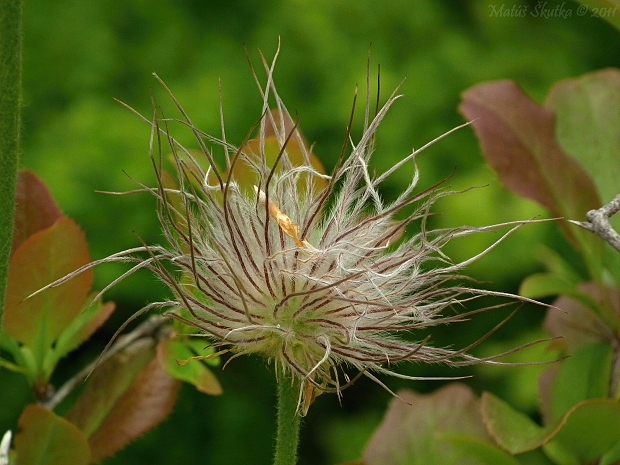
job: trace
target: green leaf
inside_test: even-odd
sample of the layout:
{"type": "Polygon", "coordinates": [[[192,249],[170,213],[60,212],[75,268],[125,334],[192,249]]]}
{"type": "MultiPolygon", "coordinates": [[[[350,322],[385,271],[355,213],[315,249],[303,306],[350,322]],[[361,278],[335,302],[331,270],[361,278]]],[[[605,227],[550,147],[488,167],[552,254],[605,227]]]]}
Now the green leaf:
{"type": "Polygon", "coordinates": [[[440,440],[444,440],[471,456],[476,458],[481,464],[492,465],[520,465],[520,462],[515,458],[496,446],[491,442],[468,436],[448,434],[438,436],[440,440]]]}
{"type": "MultiPolygon", "coordinates": [[[[606,69],[575,78],[561,81],[554,85],[547,98],[545,106],[555,111],[557,116],[556,137],[566,153],[581,164],[595,183],[602,205],[612,200],[620,191],[618,180],[620,176],[620,128],[620,69],[606,69]]],[[[620,286],[620,255],[614,252],[608,246],[608,252],[600,258],[615,277],[616,283],[620,286]]],[[[611,217],[611,224],[617,229],[620,225],[620,217],[611,217]]],[[[620,21],[620,8],[614,16],[620,21]]],[[[585,217],[571,219],[585,221],[585,217]]]]}
{"type": "Polygon", "coordinates": [[[553,427],[543,428],[538,425],[526,415],[513,409],[508,403],[485,391],[482,396],[482,414],[489,432],[498,445],[513,455],[531,452],[542,446],[549,457],[559,465],[578,465],[573,454],[556,442],[552,441],[555,431],[553,427]]]}
{"type": "Polygon", "coordinates": [[[512,454],[517,454],[533,450],[537,448],[544,443],[549,434],[549,430],[541,427],[538,425],[526,415],[515,410],[504,401],[485,391],[482,396],[481,403],[482,414],[486,426],[489,433],[497,443],[504,449],[512,454]]]}
{"type": "Polygon", "coordinates": [[[0,365],[13,371],[25,373],[28,378],[35,378],[36,367],[29,371],[28,365],[23,353],[22,349],[17,341],[5,333],[4,328],[0,328],[0,348],[11,354],[15,363],[7,360],[7,361],[0,359],[0,365]]]}
{"type": "Polygon", "coordinates": [[[17,458],[16,465],[88,465],[91,461],[91,455],[87,439],[81,431],[65,419],[57,416],[51,411],[36,405],[30,405],[25,408],[18,422],[19,432],[15,439],[15,445],[17,458]]]}
{"type": "Polygon", "coordinates": [[[613,351],[613,347],[608,344],[600,343],[583,347],[563,362],[556,376],[552,390],[551,407],[553,419],[558,419],[575,406],[584,400],[596,398],[605,398],[609,396],[609,389],[613,351]]]}
{"type": "Polygon", "coordinates": [[[79,226],[66,217],[62,217],[52,226],[38,232],[26,239],[17,249],[11,258],[4,321],[6,332],[16,340],[31,347],[37,363],[41,365],[46,353],[60,334],[79,313],[83,307],[92,284],[92,271],[86,271],[68,282],[48,290],[28,299],[26,297],[50,283],[65,276],[90,261],[86,240],[79,226]]]}
{"type": "Polygon", "coordinates": [[[482,411],[486,426],[494,440],[503,448],[514,455],[543,446],[546,452],[553,460],[562,465],[588,463],[614,450],[620,438],[620,403],[610,399],[592,399],[581,402],[570,410],[552,427],[543,428],[537,425],[525,415],[516,411],[502,400],[488,393],[482,395],[482,411]]]}
{"type": "Polygon", "coordinates": [[[193,352],[196,356],[207,356],[201,360],[207,364],[214,367],[218,367],[221,361],[219,356],[211,356],[216,352],[203,338],[189,337],[183,338],[183,342],[186,346],[190,347],[193,352]]]}
{"type": "Polygon", "coordinates": [[[537,299],[544,297],[562,294],[576,294],[576,287],[577,283],[568,280],[564,277],[553,273],[537,273],[527,277],[522,283],[519,290],[519,294],[533,299],[537,299]]]}
{"type": "Polygon", "coordinates": [[[583,281],[583,278],[580,272],[575,268],[575,264],[567,260],[567,258],[556,251],[544,245],[538,245],[536,251],[536,260],[549,271],[557,275],[561,276],[568,281],[577,283],[583,281]]]}
{"type": "Polygon", "coordinates": [[[485,440],[489,439],[484,427],[479,409],[479,401],[468,386],[458,383],[452,383],[430,394],[423,395],[407,390],[398,392],[397,397],[392,401],[383,421],[367,445],[363,455],[363,462],[368,465],[429,465],[460,465],[464,463],[480,465],[486,463],[476,459],[472,459],[469,453],[465,453],[461,447],[445,442],[436,440],[438,435],[449,435],[453,434],[485,440]]]}
{"type": "Polygon", "coordinates": [[[544,450],[545,454],[552,459],[555,464],[560,465],[581,465],[578,459],[572,452],[568,450],[561,444],[556,441],[551,441],[542,445],[542,450],[544,450]]]}
{"type": "Polygon", "coordinates": [[[529,451],[515,456],[521,465],[556,465],[545,453],[542,449],[535,449],[537,450],[529,451]]]}
{"type": "Polygon", "coordinates": [[[84,342],[105,322],[115,309],[115,304],[111,302],[104,304],[99,300],[95,302],[91,302],[97,293],[93,293],[87,299],[86,308],[82,310],[78,316],[72,321],[68,325],[59,336],[52,351],[49,351],[44,363],[43,369],[49,374],[51,373],[60,359],[61,359],[84,342]]]}
{"type": "MultiPolygon", "coordinates": [[[[563,276],[553,273],[536,273],[529,276],[522,281],[518,294],[534,299],[539,299],[545,297],[560,295],[562,300],[559,300],[560,304],[570,301],[577,305],[583,306],[588,311],[595,315],[601,312],[601,302],[592,296],[589,290],[585,291],[582,289],[584,286],[583,282],[572,281],[563,276]]],[[[557,303],[555,305],[561,308],[557,303]]]]}
{"type": "Polygon", "coordinates": [[[607,203],[619,193],[618,179],[620,179],[620,136],[620,69],[606,69],[581,76],[577,78],[564,80],[555,84],[548,95],[545,106],[555,111],[557,116],[556,135],[560,144],[567,153],[581,164],[595,183],[602,202],[607,203]]]}
{"type": "Polygon", "coordinates": [[[175,404],[180,384],[166,373],[155,355],[154,341],[142,339],[129,346],[95,370],[86,388],[66,417],[88,435],[94,461],[99,461],[112,455],[124,447],[130,442],[154,427],[167,417],[175,404]]]}
{"type": "Polygon", "coordinates": [[[607,452],[602,458],[599,465],[610,465],[617,464],[620,460],[620,439],[617,444],[607,452]]]}
{"type": "Polygon", "coordinates": [[[584,278],[575,270],[574,265],[568,262],[558,252],[543,246],[539,246],[536,255],[536,260],[544,266],[548,271],[544,273],[538,273],[531,275],[524,280],[520,287],[519,293],[524,296],[535,299],[555,295],[570,295],[590,306],[596,306],[596,302],[586,294],[577,290],[577,286],[583,282],[584,278]]]}
{"type": "MultiPolygon", "coordinates": [[[[162,342],[158,347],[158,355],[162,364],[169,375],[179,380],[187,382],[193,385],[201,392],[212,395],[218,395],[222,393],[222,388],[214,374],[209,370],[201,360],[190,360],[186,363],[181,365],[178,361],[185,361],[195,356],[196,352],[188,343],[188,338],[170,339],[162,342]]],[[[205,353],[204,349],[199,355],[207,356],[214,352],[211,348],[205,353]]],[[[205,341],[192,341],[198,342],[204,347],[205,341]]]]}
{"type": "Polygon", "coordinates": [[[589,463],[602,457],[617,447],[617,443],[620,439],[620,403],[609,399],[592,399],[581,403],[573,408],[565,417],[554,439],[561,443],[565,448],[575,454],[580,464],[589,463]]]}

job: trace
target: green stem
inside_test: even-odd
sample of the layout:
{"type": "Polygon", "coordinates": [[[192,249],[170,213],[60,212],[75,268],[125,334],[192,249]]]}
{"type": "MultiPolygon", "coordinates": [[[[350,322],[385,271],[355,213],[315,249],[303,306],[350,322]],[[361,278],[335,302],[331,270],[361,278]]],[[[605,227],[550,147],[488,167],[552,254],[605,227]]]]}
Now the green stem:
{"type": "Polygon", "coordinates": [[[297,451],[299,440],[299,434],[301,418],[297,411],[300,388],[300,383],[296,380],[292,383],[290,379],[282,378],[278,384],[278,400],[277,431],[276,448],[274,465],[295,465],[297,461],[297,451]]]}
{"type": "Polygon", "coordinates": [[[11,251],[13,230],[15,202],[15,192],[20,146],[20,140],[19,136],[21,115],[20,109],[21,101],[21,55],[22,13],[21,0],[0,0],[0,181],[0,322],[1,326],[8,276],[8,268],[11,251]]]}

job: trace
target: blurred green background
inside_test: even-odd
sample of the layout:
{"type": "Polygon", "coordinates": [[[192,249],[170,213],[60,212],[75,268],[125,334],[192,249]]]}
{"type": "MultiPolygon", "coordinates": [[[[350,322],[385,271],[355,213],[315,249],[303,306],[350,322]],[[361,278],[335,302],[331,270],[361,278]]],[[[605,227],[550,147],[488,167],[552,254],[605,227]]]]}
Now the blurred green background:
{"type": "MultiPolygon", "coordinates": [[[[201,0],[54,1],[30,0],[24,3],[24,134],[22,166],[35,170],[45,181],[65,213],[84,227],[95,259],[138,245],[138,236],[148,243],[161,242],[152,199],[145,195],[119,197],[100,194],[95,190],[126,191],[136,186],[127,175],[152,186],[154,178],[148,156],[149,127],[114,101],[115,97],[149,116],[151,90],[165,108],[172,108],[151,74],[155,72],[166,82],[200,129],[219,135],[218,84],[220,80],[228,140],[238,145],[260,115],[261,102],[244,54],[244,45],[258,68],[260,48],[270,60],[281,39],[281,53],[275,75],[277,88],[291,112],[298,113],[302,130],[329,171],[341,148],[356,84],[364,97],[367,55],[371,46],[373,72],[380,63],[383,101],[404,77],[403,98],[395,105],[380,130],[374,165],[378,172],[463,121],[457,110],[460,92],[482,81],[512,78],[540,103],[553,82],[620,63],[620,36],[611,26],[588,13],[578,16],[578,4],[570,2],[447,0],[288,0],[231,0],[224,2],[201,0]],[[562,11],[566,17],[534,16],[534,12],[562,11]],[[523,13],[523,17],[497,14],[508,10],[523,13]]],[[[107,464],[270,464],[275,427],[273,371],[258,359],[244,358],[217,372],[226,394],[210,398],[185,385],[173,414],[165,423],[110,459],[107,464]]],[[[539,208],[504,191],[482,159],[472,131],[468,127],[440,142],[420,157],[421,189],[452,175],[446,186],[459,189],[477,185],[482,187],[439,202],[437,226],[480,225],[527,218],[543,213],[539,208]]],[[[345,393],[341,403],[332,395],[321,396],[310,410],[302,433],[301,464],[335,463],[357,458],[392,396],[371,381],[363,379],[345,393]]],[[[550,224],[525,227],[470,269],[472,275],[496,289],[515,293],[522,278],[541,267],[536,258],[543,243],[565,252],[566,246],[550,224]]],[[[477,391],[490,390],[527,412],[535,411],[537,368],[473,368],[459,371],[411,365],[400,370],[411,375],[476,375],[469,382],[477,391]]],[[[118,304],[116,315],[88,347],[68,359],[57,376],[59,382],[100,350],[123,320],[144,305],[167,294],[147,273],[126,280],[105,296],[118,304]]],[[[477,353],[488,354],[542,337],[540,325],[544,311],[539,308],[526,308],[477,353]]],[[[2,371],[0,431],[14,427],[22,407],[33,399],[21,378],[2,371]]],[[[499,311],[468,325],[439,329],[432,338],[436,344],[464,347],[495,325],[504,315],[499,311]]],[[[491,234],[449,246],[449,254],[457,261],[475,254],[499,236],[491,234]]],[[[429,392],[439,386],[439,382],[412,382],[384,379],[393,390],[407,387],[429,392]]],[[[406,185],[412,173],[404,171],[392,177],[383,194],[388,198],[406,185]]],[[[123,267],[109,266],[97,270],[97,288],[101,288],[124,271],[123,267]]],[[[522,355],[531,361],[551,357],[540,348],[522,355]]]]}

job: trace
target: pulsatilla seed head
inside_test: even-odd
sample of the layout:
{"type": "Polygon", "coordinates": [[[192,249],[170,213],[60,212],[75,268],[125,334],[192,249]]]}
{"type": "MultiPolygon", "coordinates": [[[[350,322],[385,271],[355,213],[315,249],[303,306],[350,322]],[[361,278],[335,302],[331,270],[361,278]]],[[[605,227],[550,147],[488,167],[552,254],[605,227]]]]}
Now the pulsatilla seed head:
{"type": "Polygon", "coordinates": [[[493,229],[501,225],[482,228],[465,227],[438,231],[426,230],[426,218],[434,200],[448,193],[435,187],[416,193],[418,171],[414,161],[418,153],[447,134],[410,153],[381,175],[373,175],[369,169],[377,128],[399,95],[393,93],[371,119],[367,103],[363,133],[358,143],[352,143],[350,122],[342,152],[329,177],[309,149],[276,91],[272,78],[275,61],[270,65],[263,59],[268,85],[259,88],[263,99],[262,116],[253,131],[259,135],[236,148],[223,137],[218,139],[199,132],[170,92],[184,118],[176,121],[157,116],[150,120],[152,157],[158,181],[158,188],[143,188],[158,198],[158,215],[169,245],[139,247],[96,262],[135,261],[132,271],[149,267],[170,289],[174,297],[170,301],[151,304],[147,308],[159,307],[234,354],[258,354],[273,362],[281,381],[295,376],[301,383],[302,413],[318,392],[339,392],[353,381],[345,374],[352,369],[384,385],[375,375],[384,374],[413,379],[392,370],[395,364],[406,361],[468,365],[476,363],[499,363],[494,358],[478,359],[461,350],[432,347],[423,340],[412,342],[416,330],[467,319],[470,315],[444,310],[485,295],[514,296],[462,286],[458,279],[463,267],[489,250],[463,263],[452,263],[440,250],[452,238],[493,229]],[[387,178],[407,164],[415,168],[410,184],[390,203],[383,202],[378,189],[387,178]],[[199,151],[188,150],[173,138],[170,128],[173,123],[180,123],[195,134],[199,151]],[[175,180],[162,169],[162,155],[171,149],[177,175],[175,180]],[[217,167],[213,147],[223,148],[225,169],[217,167]],[[418,223],[420,232],[408,236],[402,234],[410,223],[418,223]],[[147,252],[147,257],[137,258],[136,252],[147,252]]]}

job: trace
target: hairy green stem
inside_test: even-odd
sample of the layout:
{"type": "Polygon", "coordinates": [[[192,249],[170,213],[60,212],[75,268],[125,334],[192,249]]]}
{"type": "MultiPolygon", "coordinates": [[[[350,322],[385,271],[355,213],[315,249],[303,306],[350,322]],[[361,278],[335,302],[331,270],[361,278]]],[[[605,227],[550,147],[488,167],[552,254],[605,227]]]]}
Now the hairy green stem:
{"type": "Polygon", "coordinates": [[[20,126],[21,114],[20,110],[21,100],[21,57],[22,11],[21,0],[0,0],[0,181],[0,326],[2,320],[8,275],[8,268],[11,251],[14,218],[15,192],[20,146],[20,126]]]}
{"type": "Polygon", "coordinates": [[[293,382],[289,379],[283,377],[278,384],[278,400],[276,448],[274,465],[294,465],[297,461],[297,451],[299,440],[299,434],[301,418],[297,411],[300,388],[300,384],[297,380],[293,382]]]}

